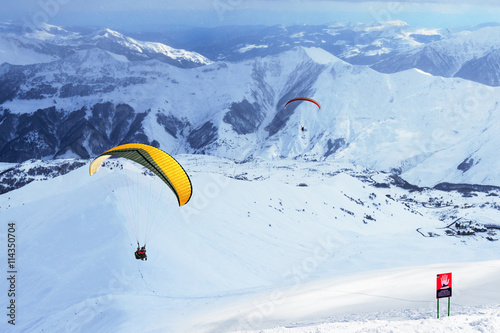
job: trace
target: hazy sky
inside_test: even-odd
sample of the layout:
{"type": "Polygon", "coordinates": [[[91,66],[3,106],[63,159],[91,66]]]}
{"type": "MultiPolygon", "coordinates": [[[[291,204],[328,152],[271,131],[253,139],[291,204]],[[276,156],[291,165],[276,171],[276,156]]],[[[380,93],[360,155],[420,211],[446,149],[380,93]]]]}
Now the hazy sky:
{"type": "Polygon", "coordinates": [[[173,1],[165,0],[16,0],[14,1],[3,1],[0,16],[0,20],[22,20],[26,25],[45,23],[60,25],[95,25],[128,30],[158,30],[167,25],[211,26],[241,24],[263,24],[267,25],[282,24],[321,24],[339,21],[368,22],[396,20],[402,20],[413,26],[439,27],[472,25],[487,22],[500,22],[500,0],[436,0],[420,1],[408,0],[395,2],[387,1],[364,1],[360,0],[340,1],[310,0],[182,0],[173,1]]]}

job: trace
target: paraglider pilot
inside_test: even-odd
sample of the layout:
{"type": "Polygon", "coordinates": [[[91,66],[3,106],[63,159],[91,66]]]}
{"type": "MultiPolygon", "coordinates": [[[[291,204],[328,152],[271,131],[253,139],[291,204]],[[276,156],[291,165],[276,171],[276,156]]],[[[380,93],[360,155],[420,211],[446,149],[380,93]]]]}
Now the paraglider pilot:
{"type": "Polygon", "coordinates": [[[136,252],[135,250],[135,255],[136,259],[147,260],[146,250],[145,245],[141,247],[140,248],[139,243],[136,252]]]}

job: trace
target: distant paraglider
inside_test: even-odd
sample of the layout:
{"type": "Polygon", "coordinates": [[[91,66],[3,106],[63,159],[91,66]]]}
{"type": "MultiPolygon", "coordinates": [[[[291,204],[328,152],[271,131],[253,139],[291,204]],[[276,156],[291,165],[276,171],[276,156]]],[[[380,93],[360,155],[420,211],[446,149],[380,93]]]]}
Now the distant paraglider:
{"type": "MultiPolygon", "coordinates": [[[[286,108],[290,103],[298,101],[306,101],[314,104],[318,107],[319,111],[321,108],[320,104],[318,102],[311,98],[303,97],[298,97],[290,100],[286,103],[284,108],[286,109],[286,108]]],[[[305,126],[301,126],[301,131],[304,132],[305,130],[305,126]]]]}
{"type": "Polygon", "coordinates": [[[299,98],[294,98],[288,101],[285,105],[285,109],[291,102],[298,101],[307,101],[315,104],[318,108],[319,109],[321,109],[321,107],[319,103],[313,99],[305,97],[297,97],[299,98]]]}

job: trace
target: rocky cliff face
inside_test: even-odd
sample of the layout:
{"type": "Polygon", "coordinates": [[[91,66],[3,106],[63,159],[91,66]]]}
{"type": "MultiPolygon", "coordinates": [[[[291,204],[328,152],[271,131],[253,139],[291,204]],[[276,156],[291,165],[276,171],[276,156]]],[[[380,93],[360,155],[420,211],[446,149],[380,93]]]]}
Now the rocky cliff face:
{"type": "Polygon", "coordinates": [[[41,159],[51,159],[65,157],[88,158],[121,143],[130,142],[153,144],[144,133],[142,125],[146,113],[138,113],[127,104],[114,104],[110,102],[94,104],[88,111],[87,107],[68,112],[59,111],[54,107],[38,110],[31,114],[14,114],[5,109],[0,115],[0,154],[2,161],[18,163],[32,158],[41,159]]]}

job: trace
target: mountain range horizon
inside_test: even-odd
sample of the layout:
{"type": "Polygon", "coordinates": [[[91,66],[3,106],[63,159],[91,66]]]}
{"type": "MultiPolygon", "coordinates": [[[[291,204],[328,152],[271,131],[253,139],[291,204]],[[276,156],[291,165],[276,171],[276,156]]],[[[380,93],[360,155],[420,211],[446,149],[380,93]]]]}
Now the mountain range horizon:
{"type": "Polygon", "coordinates": [[[30,159],[89,158],[119,143],[134,142],[151,144],[173,153],[211,154],[240,161],[256,158],[296,158],[308,160],[332,160],[357,164],[377,170],[391,172],[418,186],[433,186],[442,182],[500,185],[500,175],[486,166],[497,163],[494,148],[500,71],[497,66],[500,53],[500,26],[491,23],[466,29],[415,29],[400,20],[369,25],[349,23],[313,26],[242,27],[232,40],[219,37],[229,35],[230,29],[208,29],[210,38],[203,34],[178,36],[191,41],[191,48],[178,49],[162,43],[166,36],[146,39],[147,34],[130,37],[109,29],[67,29],[48,25],[40,30],[26,32],[13,22],[0,24],[0,44],[16,48],[12,63],[4,57],[0,66],[0,161],[17,163],[30,159]],[[299,95],[317,99],[323,108],[317,112],[300,103],[284,109],[285,102],[299,95]],[[433,164],[442,166],[439,173],[431,172],[433,164]]]}

